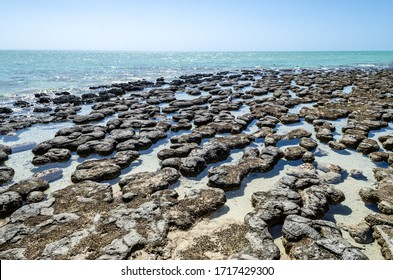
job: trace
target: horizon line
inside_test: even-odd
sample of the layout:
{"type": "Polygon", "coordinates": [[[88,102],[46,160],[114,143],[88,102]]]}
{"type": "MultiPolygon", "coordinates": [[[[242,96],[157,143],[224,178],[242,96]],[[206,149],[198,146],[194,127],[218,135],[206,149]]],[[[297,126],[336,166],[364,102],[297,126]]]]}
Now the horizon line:
{"type": "Polygon", "coordinates": [[[120,50],[110,49],[106,50],[94,49],[55,49],[57,48],[51,49],[35,49],[25,48],[27,49],[19,48],[12,49],[8,48],[0,48],[0,51],[60,51],[67,51],[90,52],[137,52],[144,53],[142,52],[159,53],[169,53],[167,52],[176,53],[220,53],[218,52],[227,53],[235,52],[239,53],[256,52],[392,52],[393,50],[333,50],[120,50]]]}

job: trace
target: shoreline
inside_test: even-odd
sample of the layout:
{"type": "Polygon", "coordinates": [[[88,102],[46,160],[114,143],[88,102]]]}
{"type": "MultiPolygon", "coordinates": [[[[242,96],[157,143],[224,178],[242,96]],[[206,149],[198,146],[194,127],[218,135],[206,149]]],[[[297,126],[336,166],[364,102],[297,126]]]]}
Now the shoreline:
{"type": "Polygon", "coordinates": [[[202,258],[265,259],[289,258],[294,259],[380,259],[393,257],[386,244],[392,239],[392,197],[393,176],[390,171],[393,111],[393,96],[388,92],[392,87],[393,68],[329,69],[258,69],[187,75],[168,81],[159,77],[153,82],[143,80],[97,87],[81,95],[63,92],[51,95],[37,95],[34,100],[8,109],[32,113],[28,118],[14,119],[8,117],[15,113],[3,108],[0,144],[30,144],[15,147],[24,151],[9,153],[1,146],[5,159],[0,167],[12,166],[12,170],[0,170],[6,179],[2,187],[3,218],[0,229],[4,234],[0,242],[0,258],[5,259],[140,259],[202,258]],[[38,179],[30,183],[22,182],[35,174],[52,168],[53,183],[38,179]],[[299,236],[299,230],[308,233],[299,236]]]}

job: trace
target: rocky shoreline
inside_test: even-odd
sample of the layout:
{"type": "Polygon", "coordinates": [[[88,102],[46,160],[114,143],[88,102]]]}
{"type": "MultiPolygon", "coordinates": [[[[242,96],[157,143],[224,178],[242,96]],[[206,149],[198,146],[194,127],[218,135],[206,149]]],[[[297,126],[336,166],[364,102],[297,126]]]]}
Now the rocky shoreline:
{"type": "Polygon", "coordinates": [[[92,87],[91,92],[80,95],[63,92],[52,94],[36,94],[34,102],[19,100],[7,107],[0,107],[0,187],[0,259],[324,259],[370,259],[361,244],[375,244],[386,259],[393,259],[393,172],[390,166],[393,162],[393,69],[267,70],[256,69],[210,74],[185,75],[171,81],[159,78],[154,82],[140,81],[92,87]],[[227,206],[231,192],[246,189],[245,181],[255,174],[259,176],[270,176],[276,182],[268,186],[261,185],[249,198],[250,210],[241,221],[214,222],[210,217],[227,206]],[[343,224],[327,217],[348,199],[340,183],[349,180],[368,185],[355,193],[353,200],[362,200],[362,207],[369,210],[360,223],[343,224]],[[327,153],[347,156],[349,162],[354,152],[375,167],[372,179],[365,170],[341,168],[344,162],[319,162],[327,153]],[[44,128],[56,124],[65,124],[51,135],[32,136],[27,142],[13,144],[22,131],[32,131],[39,123],[44,128]],[[22,170],[26,167],[10,164],[18,154],[26,155],[32,170],[22,170]],[[286,167],[280,176],[274,177],[278,165],[286,167]],[[215,227],[205,231],[200,228],[210,223],[215,227]]]}

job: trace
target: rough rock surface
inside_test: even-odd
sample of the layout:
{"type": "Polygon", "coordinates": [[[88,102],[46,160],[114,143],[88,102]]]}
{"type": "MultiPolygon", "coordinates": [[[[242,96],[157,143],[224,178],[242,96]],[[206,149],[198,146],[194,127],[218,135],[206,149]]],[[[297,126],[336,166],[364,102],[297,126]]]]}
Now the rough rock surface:
{"type": "Polygon", "coordinates": [[[135,197],[141,196],[143,197],[151,195],[153,193],[167,188],[178,180],[180,176],[177,170],[173,168],[167,167],[169,168],[164,168],[156,172],[143,172],[130,175],[121,179],[119,183],[123,193],[123,201],[131,201],[135,197]]]}
{"type": "Polygon", "coordinates": [[[346,230],[355,241],[356,242],[360,244],[368,244],[374,241],[373,237],[372,236],[372,232],[371,228],[368,224],[364,222],[356,225],[343,225],[340,227],[344,230],[346,230]]]}
{"type": "Polygon", "coordinates": [[[214,167],[209,170],[208,175],[209,179],[208,186],[220,188],[226,190],[236,189],[240,187],[242,181],[248,174],[258,172],[266,172],[272,169],[274,166],[282,156],[282,151],[275,147],[270,146],[262,150],[259,157],[251,157],[246,153],[246,157],[243,156],[243,159],[237,164],[226,165],[222,165],[218,167],[214,167]]]}
{"type": "Polygon", "coordinates": [[[378,242],[381,246],[381,250],[384,257],[388,260],[393,260],[393,227],[384,225],[379,225],[374,227],[373,237],[374,235],[374,237],[378,242]]]}
{"type": "Polygon", "coordinates": [[[13,152],[12,151],[11,147],[1,144],[0,145],[0,162],[7,160],[9,155],[13,152]]]}
{"type": "Polygon", "coordinates": [[[51,140],[45,141],[39,144],[32,150],[35,155],[42,155],[49,151],[50,149],[54,148],[67,149],[71,151],[76,151],[79,146],[93,140],[97,140],[105,138],[105,127],[99,126],[94,126],[88,125],[86,126],[77,126],[75,127],[62,129],[57,132],[55,137],[51,140]]]}
{"type": "Polygon", "coordinates": [[[296,259],[307,260],[311,259],[318,260],[363,260],[368,259],[360,250],[343,238],[339,229],[334,223],[322,220],[313,220],[296,215],[292,215],[287,217],[283,225],[282,231],[283,235],[283,243],[287,253],[292,259],[296,259]]]}
{"type": "Polygon", "coordinates": [[[26,199],[29,193],[36,191],[44,191],[46,190],[50,187],[48,182],[42,179],[36,178],[32,178],[28,180],[24,180],[12,185],[8,190],[11,191],[19,193],[23,199],[26,199]]]}
{"type": "Polygon", "coordinates": [[[358,145],[357,150],[358,151],[364,154],[369,154],[373,152],[377,152],[380,148],[377,142],[378,141],[376,141],[372,139],[365,139],[358,145]]]}
{"type": "Polygon", "coordinates": [[[120,175],[121,171],[121,167],[117,165],[110,159],[105,159],[101,160],[93,160],[87,161],[77,166],[76,171],[72,174],[71,178],[72,182],[76,183],[87,180],[91,181],[100,182],[106,180],[110,180],[116,178],[120,175]]]}
{"type": "Polygon", "coordinates": [[[393,176],[390,174],[385,174],[384,178],[377,177],[378,168],[375,170],[375,175],[378,181],[378,184],[376,189],[369,187],[364,188],[360,190],[359,194],[363,200],[368,203],[376,203],[380,211],[385,214],[392,215],[393,213],[393,176]]]}
{"type": "Polygon", "coordinates": [[[32,163],[35,165],[41,165],[49,163],[60,162],[64,162],[70,159],[71,157],[71,152],[67,149],[52,148],[42,155],[34,156],[32,163]]]}
{"type": "Polygon", "coordinates": [[[0,185],[4,184],[12,180],[13,176],[14,176],[15,172],[12,168],[8,167],[0,166],[0,185]]]}
{"type": "Polygon", "coordinates": [[[2,218],[10,214],[22,206],[22,198],[17,192],[11,191],[6,191],[8,192],[1,193],[0,196],[0,217],[2,218]]]}
{"type": "Polygon", "coordinates": [[[288,147],[284,149],[284,158],[287,160],[297,160],[302,159],[303,155],[308,151],[306,149],[300,146],[294,146],[292,147],[288,147]]]}
{"type": "MultiPolygon", "coordinates": [[[[345,194],[331,185],[344,181],[349,174],[337,166],[319,164],[321,156],[352,154],[355,150],[384,165],[393,165],[393,135],[377,131],[393,122],[392,69],[338,69],[340,70],[258,70],[223,71],[218,73],[184,75],[172,81],[159,78],[152,82],[143,80],[91,87],[92,91],[79,97],[68,92],[36,95],[36,99],[28,102],[20,100],[0,109],[0,134],[14,141],[17,137],[16,131],[38,124],[73,121],[75,126],[60,129],[53,138],[38,144],[31,142],[0,147],[0,164],[9,164],[17,171],[16,178],[23,174],[14,167],[14,160],[24,155],[15,153],[32,150],[35,156],[33,163],[38,165],[68,161],[73,151],[72,160],[49,169],[42,166],[32,168],[33,177],[19,182],[1,192],[3,217],[0,227],[0,259],[166,259],[170,258],[201,259],[277,259],[281,256],[296,259],[365,259],[361,252],[343,239],[336,225],[323,220],[331,205],[343,202],[345,194]],[[277,169],[264,175],[280,176],[278,182],[253,194],[251,198],[254,209],[245,216],[244,222],[225,223],[212,227],[206,218],[226,202],[224,190],[238,189],[249,173],[262,173],[272,170],[278,162],[277,169]],[[283,234],[284,246],[288,255],[280,252],[274,240],[279,232],[283,234]],[[37,183],[37,177],[49,182],[63,178],[64,182],[54,184],[55,193],[46,182],[37,183]],[[92,104],[91,114],[81,115],[82,103],[92,104]],[[208,168],[208,176],[196,185],[189,176],[205,177],[208,168]],[[134,172],[145,164],[155,172],[134,172]],[[150,156],[156,155],[160,161],[150,166],[150,156]],[[341,131],[336,131],[337,122],[347,121],[341,131]],[[106,119],[104,125],[82,125],[106,119]],[[188,245],[177,244],[176,236],[183,238],[188,245]],[[354,150],[330,152],[326,145],[318,142],[326,142],[333,150],[354,150]],[[377,135],[379,142],[372,140],[368,134],[377,135]],[[69,185],[69,170],[75,184],[69,185]],[[198,232],[206,221],[208,229],[198,232]],[[98,183],[109,179],[113,185],[98,183]],[[237,159],[239,149],[243,152],[242,159],[237,159]],[[143,151],[141,160],[131,165],[143,151]],[[305,163],[298,167],[299,162],[289,160],[301,160],[305,163]],[[210,187],[203,186],[206,178],[210,187]],[[84,157],[95,158],[88,161],[84,157]],[[75,163],[80,165],[74,170],[75,163]]],[[[377,187],[363,189],[359,194],[368,203],[377,203],[380,212],[365,216],[366,224],[339,226],[349,233],[357,243],[371,242],[370,227],[381,246],[384,258],[392,258],[391,235],[393,208],[391,187],[393,172],[388,168],[376,170],[377,187]]],[[[0,170],[0,185],[9,183],[15,174],[12,169],[2,166],[0,170]]],[[[366,181],[359,171],[350,170],[349,176],[366,181]]],[[[237,211],[231,207],[223,211],[237,211]]]]}

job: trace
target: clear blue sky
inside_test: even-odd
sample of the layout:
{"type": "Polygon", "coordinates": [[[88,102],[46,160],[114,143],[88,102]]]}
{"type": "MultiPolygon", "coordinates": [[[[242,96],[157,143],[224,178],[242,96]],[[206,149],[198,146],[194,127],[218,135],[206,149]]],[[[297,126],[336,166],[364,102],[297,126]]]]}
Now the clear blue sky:
{"type": "Polygon", "coordinates": [[[327,50],[393,50],[393,0],[340,0],[199,0],[94,0],[0,0],[0,49],[68,49],[91,50],[190,51],[234,51],[327,50]]]}

